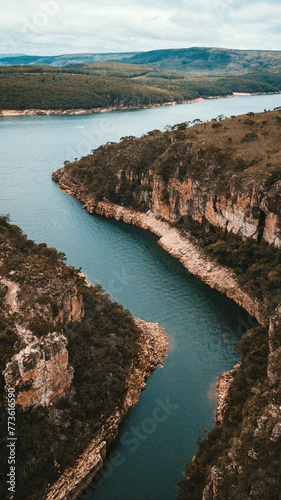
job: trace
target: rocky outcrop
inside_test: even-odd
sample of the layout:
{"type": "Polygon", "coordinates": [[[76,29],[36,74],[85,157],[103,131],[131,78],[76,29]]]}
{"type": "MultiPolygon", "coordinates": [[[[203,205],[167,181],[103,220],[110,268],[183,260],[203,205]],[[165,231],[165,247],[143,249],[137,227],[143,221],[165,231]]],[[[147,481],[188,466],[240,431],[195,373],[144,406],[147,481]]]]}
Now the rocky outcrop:
{"type": "Polygon", "coordinates": [[[45,500],[52,500],[75,499],[78,495],[91,481],[103,464],[109,444],[117,437],[119,425],[131,407],[136,404],[139,399],[141,391],[145,388],[145,380],[157,366],[163,362],[168,346],[167,339],[159,324],[155,323],[148,323],[136,318],[134,320],[140,331],[139,343],[141,348],[139,357],[133,362],[127,382],[127,391],[121,409],[117,408],[98,432],[82,455],[77,460],[76,464],[71,468],[64,472],[59,479],[50,489],[44,497],[45,500]]]}
{"type": "Polygon", "coordinates": [[[57,316],[55,321],[58,323],[62,323],[66,324],[77,321],[80,322],[83,318],[85,313],[84,308],[83,300],[81,295],[79,295],[78,291],[74,288],[75,289],[66,291],[62,297],[58,298],[58,306],[59,312],[57,316]]]}
{"type": "Polygon", "coordinates": [[[43,406],[48,406],[50,402],[64,394],[70,388],[73,377],[73,369],[69,364],[66,338],[62,334],[56,333],[50,333],[47,337],[40,341],[39,339],[34,340],[17,354],[13,356],[3,373],[7,388],[15,388],[16,402],[24,411],[30,407],[43,406]]]}
{"type": "Polygon", "coordinates": [[[18,284],[10,280],[4,278],[0,280],[0,283],[6,287],[7,287],[7,293],[5,299],[5,304],[9,307],[10,307],[12,312],[18,312],[17,296],[19,289],[20,288],[18,284]]]}
{"type": "Polygon", "coordinates": [[[240,286],[233,272],[216,263],[207,256],[193,241],[188,235],[182,236],[179,230],[171,226],[171,224],[151,211],[144,213],[140,212],[108,202],[97,202],[91,195],[84,186],[79,185],[78,181],[70,176],[64,169],[60,169],[53,173],[53,180],[59,183],[59,187],[67,193],[75,197],[80,201],[84,203],[84,207],[91,213],[95,213],[109,218],[113,218],[148,230],[160,237],[159,244],[164,248],[173,256],[179,259],[182,264],[189,272],[202,280],[211,287],[226,295],[233,300],[261,323],[265,320],[259,302],[251,298],[240,286]]]}
{"type": "Polygon", "coordinates": [[[171,221],[177,221],[180,217],[189,216],[200,223],[204,220],[213,225],[234,233],[260,241],[262,240],[281,248],[281,223],[279,210],[281,189],[281,183],[277,183],[271,191],[259,190],[250,187],[244,192],[231,190],[229,195],[219,194],[206,184],[189,178],[182,182],[177,179],[171,179],[167,185],[155,174],[152,184],[152,195],[150,204],[151,210],[171,221]],[[163,203],[163,193],[165,189],[169,194],[169,203],[163,203]]]}
{"type": "MultiPolygon", "coordinates": [[[[18,335],[25,346],[8,362],[3,373],[7,389],[13,387],[16,391],[16,402],[24,411],[30,407],[47,406],[54,400],[65,394],[71,385],[73,377],[73,368],[69,365],[67,345],[67,340],[61,332],[55,330],[71,322],[80,321],[84,318],[84,306],[82,297],[75,287],[68,286],[63,294],[58,297],[56,306],[58,313],[53,324],[53,330],[41,340],[36,331],[31,332],[28,328],[24,327],[24,323],[20,315],[16,326],[18,335]]],[[[1,282],[7,289],[5,301],[11,313],[18,312],[26,305],[17,299],[20,288],[18,283],[3,278],[1,282]]],[[[49,315],[43,311],[43,319],[50,320],[49,315]]],[[[34,316],[34,311],[30,311],[30,317],[34,316]]]]}
{"type": "MultiPolygon", "coordinates": [[[[270,190],[248,186],[243,190],[236,190],[232,188],[228,194],[219,193],[208,184],[188,177],[182,182],[177,178],[172,178],[166,184],[160,175],[150,173],[148,176],[140,179],[141,184],[147,187],[138,195],[140,200],[145,200],[152,212],[162,217],[169,222],[174,222],[186,216],[200,223],[204,222],[231,232],[259,241],[263,240],[279,248],[281,247],[281,219],[279,210],[281,199],[281,182],[277,182],[270,190]]],[[[62,169],[53,174],[54,181],[60,179],[60,187],[68,192],[75,188],[76,181],[72,179],[73,186],[69,188],[69,174],[62,169]]],[[[133,172],[125,174],[128,184],[136,180],[133,172]]],[[[80,198],[85,194],[84,188],[80,186],[80,198]]]]}
{"type": "Polygon", "coordinates": [[[220,375],[217,380],[216,385],[217,407],[215,415],[215,418],[218,423],[223,423],[223,416],[229,400],[229,396],[230,390],[239,367],[238,363],[231,371],[225,372],[220,375]]]}

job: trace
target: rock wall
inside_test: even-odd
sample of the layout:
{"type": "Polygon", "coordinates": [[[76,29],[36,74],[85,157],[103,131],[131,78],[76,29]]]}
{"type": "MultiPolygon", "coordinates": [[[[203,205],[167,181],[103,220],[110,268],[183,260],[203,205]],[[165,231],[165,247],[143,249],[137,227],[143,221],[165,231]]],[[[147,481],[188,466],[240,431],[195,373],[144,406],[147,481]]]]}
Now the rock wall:
{"type": "Polygon", "coordinates": [[[160,237],[159,244],[169,252],[173,256],[179,259],[182,264],[189,272],[202,280],[212,288],[216,289],[230,298],[245,309],[249,314],[257,319],[260,323],[264,323],[264,317],[261,305],[258,301],[251,298],[240,286],[233,272],[215,263],[197,246],[193,242],[188,236],[183,237],[178,230],[173,227],[152,211],[145,213],[140,212],[108,202],[96,202],[95,200],[85,187],[81,187],[77,181],[69,176],[63,168],[53,173],[53,179],[59,183],[59,187],[67,193],[75,197],[80,201],[84,203],[84,207],[91,213],[96,213],[105,217],[123,221],[128,224],[132,224],[150,231],[160,237]]]}
{"type": "Polygon", "coordinates": [[[33,341],[12,358],[4,371],[4,377],[7,388],[15,388],[16,392],[16,402],[21,408],[25,410],[30,407],[43,406],[48,406],[52,400],[57,399],[70,388],[73,377],[73,370],[68,361],[67,340],[62,334],[56,333],[51,333],[45,339],[41,341],[37,339],[33,341]]]}
{"type": "MultiPolygon", "coordinates": [[[[264,188],[258,190],[248,187],[245,191],[232,189],[229,194],[219,193],[206,183],[189,178],[181,182],[176,178],[170,179],[166,184],[160,176],[151,173],[147,178],[143,177],[139,180],[142,185],[148,187],[135,196],[137,201],[144,200],[148,203],[152,212],[170,222],[175,222],[181,217],[188,216],[201,223],[204,221],[231,232],[259,241],[263,240],[280,248],[281,244],[281,215],[280,211],[281,201],[281,182],[277,182],[269,191],[264,188]]],[[[77,196],[77,181],[69,176],[63,168],[53,173],[53,180],[59,181],[61,188],[72,194],[73,188],[77,197],[84,200],[88,196],[86,188],[79,189],[79,196],[77,196]]],[[[137,179],[133,172],[125,176],[128,184],[137,179]]]]}
{"type": "MultiPolygon", "coordinates": [[[[69,364],[67,345],[67,340],[61,332],[62,326],[74,321],[81,321],[84,316],[84,308],[82,296],[78,292],[75,286],[68,289],[57,300],[58,314],[53,322],[53,331],[43,338],[27,329],[20,324],[17,325],[18,334],[25,346],[8,362],[3,373],[7,388],[16,388],[16,404],[20,405],[21,409],[25,410],[31,407],[48,406],[53,400],[57,399],[69,389],[72,382],[74,370],[69,364]]],[[[6,304],[12,312],[19,312],[22,305],[18,302],[17,294],[20,288],[18,284],[11,281],[2,279],[2,283],[8,288],[6,299],[6,304]]],[[[47,315],[45,320],[51,320],[47,315]]]]}
{"type": "Polygon", "coordinates": [[[168,220],[173,222],[184,216],[189,216],[200,223],[204,220],[215,226],[240,234],[245,237],[249,237],[259,241],[262,240],[281,248],[281,215],[279,210],[281,198],[281,183],[277,183],[271,191],[250,189],[245,192],[232,190],[229,195],[218,193],[211,187],[202,182],[189,178],[182,182],[175,178],[171,179],[167,184],[158,176],[154,174],[153,179],[150,183],[152,191],[150,202],[150,207],[152,211],[168,220]]]}

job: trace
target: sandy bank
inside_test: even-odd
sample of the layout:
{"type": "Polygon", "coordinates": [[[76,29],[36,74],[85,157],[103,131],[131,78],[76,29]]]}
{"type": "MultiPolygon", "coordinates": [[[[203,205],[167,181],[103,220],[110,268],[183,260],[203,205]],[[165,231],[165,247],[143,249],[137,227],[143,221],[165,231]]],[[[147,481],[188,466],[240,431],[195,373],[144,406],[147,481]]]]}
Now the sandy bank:
{"type": "Polygon", "coordinates": [[[145,109],[151,109],[164,106],[168,106],[180,104],[190,104],[203,101],[206,99],[219,99],[229,97],[243,96],[266,95],[271,95],[280,94],[281,92],[274,92],[244,93],[234,92],[230,95],[219,96],[206,96],[193,99],[184,100],[179,102],[174,101],[161,104],[157,103],[143,106],[121,106],[101,108],[79,109],[69,109],[65,110],[59,109],[37,109],[15,110],[0,110],[0,117],[34,116],[69,115],[79,115],[88,114],[109,112],[113,111],[145,109]]]}
{"type": "Polygon", "coordinates": [[[119,110],[129,110],[146,109],[150,109],[165,106],[170,106],[172,105],[199,102],[205,100],[202,98],[199,98],[191,100],[187,100],[180,102],[172,101],[174,102],[168,102],[161,104],[156,103],[154,104],[142,106],[120,106],[103,108],[79,109],[69,109],[65,110],[57,109],[37,109],[15,110],[0,110],[0,117],[34,116],[69,115],[78,115],[109,112],[119,110]]]}

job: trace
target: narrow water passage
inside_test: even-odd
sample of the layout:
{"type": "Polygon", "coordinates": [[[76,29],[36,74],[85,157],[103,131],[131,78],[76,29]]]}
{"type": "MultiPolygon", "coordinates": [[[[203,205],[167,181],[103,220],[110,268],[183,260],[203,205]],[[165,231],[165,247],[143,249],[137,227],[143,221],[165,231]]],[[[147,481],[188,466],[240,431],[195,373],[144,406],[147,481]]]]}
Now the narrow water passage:
{"type": "Polygon", "coordinates": [[[228,115],[273,108],[280,105],[281,96],[257,96],[240,98],[212,100],[189,105],[172,106],[147,110],[106,113],[102,115],[47,117],[0,118],[0,214],[10,213],[12,222],[19,225],[28,236],[38,242],[44,241],[66,253],[68,263],[80,268],[93,283],[100,283],[111,295],[134,315],[148,321],[157,321],[165,327],[170,340],[170,351],[163,368],[159,367],[149,380],[140,400],[123,425],[115,449],[114,460],[107,464],[91,497],[98,500],[167,500],[174,497],[176,484],[183,472],[186,459],[192,457],[198,432],[202,426],[212,426],[215,403],[213,399],[213,385],[217,376],[224,371],[232,368],[239,359],[234,347],[249,322],[247,314],[239,307],[186,272],[183,267],[157,244],[157,237],[143,230],[112,220],[90,215],[75,199],[61,192],[51,180],[52,171],[62,166],[64,161],[89,153],[91,149],[108,140],[116,140],[125,135],[140,135],[154,128],[163,129],[166,124],[173,124],[196,118],[209,119],[220,114],[228,115]]]}

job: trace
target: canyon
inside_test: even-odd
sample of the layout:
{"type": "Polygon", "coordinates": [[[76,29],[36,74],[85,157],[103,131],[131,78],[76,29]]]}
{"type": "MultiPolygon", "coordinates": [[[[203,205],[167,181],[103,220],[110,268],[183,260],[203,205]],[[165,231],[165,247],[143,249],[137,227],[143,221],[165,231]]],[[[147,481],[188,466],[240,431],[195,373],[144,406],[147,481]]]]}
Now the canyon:
{"type": "Polygon", "coordinates": [[[234,369],[221,375],[217,383],[218,407],[216,413],[216,425],[199,448],[187,469],[186,476],[179,484],[178,499],[212,500],[225,497],[232,498],[260,498],[261,493],[268,500],[276,497],[281,474],[272,472],[273,464],[280,468],[279,446],[280,436],[280,304],[271,306],[266,298],[257,298],[241,281],[230,267],[222,266],[204,251],[199,241],[180,224],[183,219],[190,220],[202,226],[207,233],[214,227],[227,234],[239,236],[243,242],[252,241],[259,245],[268,244],[277,249],[281,247],[280,230],[280,178],[278,137],[280,126],[279,111],[259,115],[253,120],[253,115],[196,126],[186,131],[183,124],[164,134],[154,131],[142,139],[126,138],[119,145],[110,144],[77,162],[54,172],[52,177],[63,191],[77,198],[90,213],[94,213],[141,227],[159,236],[159,244],[182,263],[187,270],[240,305],[261,323],[245,333],[238,345],[242,360],[234,369]],[[112,183],[102,200],[99,188],[101,166],[109,171],[105,174],[112,183]],[[267,144],[267,132],[258,130],[258,126],[267,124],[269,120],[276,120],[276,126],[267,144]],[[212,135],[217,134],[217,146],[209,146],[214,139],[207,134],[211,130],[212,135]],[[235,138],[237,149],[226,147],[235,138]],[[262,150],[267,147],[267,159],[262,157],[262,150]],[[232,131],[229,127],[231,121],[235,123],[232,131]]]}

